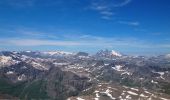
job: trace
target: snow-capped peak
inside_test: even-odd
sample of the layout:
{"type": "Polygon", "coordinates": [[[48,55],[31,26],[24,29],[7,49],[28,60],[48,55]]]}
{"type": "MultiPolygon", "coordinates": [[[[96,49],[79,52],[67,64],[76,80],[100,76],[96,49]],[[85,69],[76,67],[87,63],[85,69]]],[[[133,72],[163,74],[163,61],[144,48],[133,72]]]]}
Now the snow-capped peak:
{"type": "Polygon", "coordinates": [[[123,56],[119,53],[113,50],[111,52],[113,56],[117,56],[120,57],[123,56]]]}
{"type": "Polygon", "coordinates": [[[0,59],[1,63],[6,63],[11,60],[12,60],[12,58],[8,56],[0,56],[0,59]]]}
{"type": "Polygon", "coordinates": [[[44,54],[55,55],[72,55],[74,53],[62,51],[50,51],[48,52],[43,52],[44,54]]]}
{"type": "Polygon", "coordinates": [[[8,56],[0,56],[0,67],[3,66],[1,67],[6,66],[13,65],[14,64],[19,62],[17,61],[12,59],[12,57],[8,56]]]}
{"type": "Polygon", "coordinates": [[[170,58],[170,54],[168,54],[164,56],[167,58],[170,58]]]}
{"type": "Polygon", "coordinates": [[[102,57],[109,58],[115,57],[119,57],[123,56],[119,53],[113,50],[109,50],[107,49],[105,50],[101,50],[98,52],[96,54],[97,57],[102,57]]]}

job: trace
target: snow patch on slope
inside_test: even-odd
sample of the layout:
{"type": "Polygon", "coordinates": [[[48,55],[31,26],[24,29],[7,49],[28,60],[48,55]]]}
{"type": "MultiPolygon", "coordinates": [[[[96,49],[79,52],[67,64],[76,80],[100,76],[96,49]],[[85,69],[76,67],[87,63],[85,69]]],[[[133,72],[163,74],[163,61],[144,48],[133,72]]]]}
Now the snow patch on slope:
{"type": "Polygon", "coordinates": [[[79,97],[78,96],[77,100],[86,100],[84,99],[83,99],[79,97]]]}
{"type": "Polygon", "coordinates": [[[108,88],[105,92],[101,92],[105,94],[112,99],[115,100],[117,98],[115,98],[109,93],[113,91],[110,91],[108,88]]]}
{"type": "Polygon", "coordinates": [[[8,66],[13,65],[19,62],[20,61],[13,60],[12,57],[8,56],[0,56],[0,65],[2,66],[6,66],[4,65],[8,66]]]}
{"type": "Polygon", "coordinates": [[[115,70],[120,71],[125,71],[121,69],[125,66],[119,65],[115,65],[115,67],[111,67],[115,70]]]}
{"type": "Polygon", "coordinates": [[[8,56],[0,56],[0,62],[5,64],[6,63],[7,63],[12,60],[12,58],[8,56]]]}

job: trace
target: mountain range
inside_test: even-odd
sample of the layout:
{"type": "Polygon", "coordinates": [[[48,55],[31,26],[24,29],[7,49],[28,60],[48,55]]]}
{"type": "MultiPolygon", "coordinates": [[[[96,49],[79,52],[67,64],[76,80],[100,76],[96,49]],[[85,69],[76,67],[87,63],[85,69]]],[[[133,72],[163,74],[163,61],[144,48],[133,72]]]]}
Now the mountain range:
{"type": "Polygon", "coordinates": [[[92,55],[85,52],[79,52],[75,53],[60,51],[41,52],[39,51],[22,51],[18,52],[14,51],[0,51],[0,99],[38,99],[71,100],[170,100],[170,54],[149,57],[143,56],[137,56],[125,55],[115,51],[105,49],[107,50],[99,50],[96,54],[92,55]]]}

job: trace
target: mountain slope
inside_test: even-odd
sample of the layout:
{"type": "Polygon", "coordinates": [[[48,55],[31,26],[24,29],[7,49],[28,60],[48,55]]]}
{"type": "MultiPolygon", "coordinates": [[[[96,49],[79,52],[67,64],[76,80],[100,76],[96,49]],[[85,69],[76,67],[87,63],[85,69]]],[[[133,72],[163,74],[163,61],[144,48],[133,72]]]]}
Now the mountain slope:
{"type": "Polygon", "coordinates": [[[0,96],[6,99],[10,98],[29,99],[39,99],[74,100],[79,100],[83,99],[88,100],[112,100],[116,99],[135,100],[139,99],[144,100],[166,100],[170,99],[170,64],[169,59],[164,56],[144,57],[146,56],[125,56],[113,51],[106,50],[102,50],[101,52],[96,53],[96,55],[87,55],[89,54],[84,52],[80,52],[73,54],[59,54],[59,56],[54,53],[54,55],[44,54],[43,52],[35,51],[12,52],[6,51],[0,52],[0,91],[0,96]]]}

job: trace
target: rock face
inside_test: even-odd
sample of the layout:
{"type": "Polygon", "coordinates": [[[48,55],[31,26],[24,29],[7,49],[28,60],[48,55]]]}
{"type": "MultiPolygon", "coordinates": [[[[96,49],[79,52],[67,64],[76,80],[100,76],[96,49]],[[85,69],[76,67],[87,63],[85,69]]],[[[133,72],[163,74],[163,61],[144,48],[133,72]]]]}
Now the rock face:
{"type": "Polygon", "coordinates": [[[71,72],[64,72],[57,68],[51,68],[49,72],[47,78],[47,90],[48,95],[54,99],[58,99],[62,100],[66,99],[71,96],[77,95],[82,91],[87,88],[91,86],[91,83],[87,82],[88,80],[89,79],[85,77],[81,77],[71,72]]]}
{"type": "Polygon", "coordinates": [[[170,65],[169,58],[162,56],[153,57],[137,56],[125,56],[113,51],[106,50],[102,50],[95,55],[88,55],[88,53],[82,52],[75,53],[55,52],[51,52],[45,55],[44,52],[22,51],[24,52],[0,52],[0,96],[6,99],[38,99],[73,100],[113,100],[117,99],[132,100],[170,100],[170,65]]]}
{"type": "MultiPolygon", "coordinates": [[[[20,86],[17,87],[21,89],[19,92],[18,89],[14,90],[13,89],[12,95],[13,93],[14,92],[18,92],[17,93],[21,99],[28,99],[35,98],[33,99],[44,98],[48,98],[60,100],[64,100],[71,96],[78,95],[79,93],[80,92],[89,87],[92,85],[89,81],[88,83],[88,78],[86,77],[81,77],[71,72],[67,71],[63,71],[56,67],[52,67],[49,71],[42,71],[32,68],[34,67],[28,66],[26,67],[30,67],[26,69],[28,70],[22,70],[19,68],[23,65],[18,65],[13,67],[11,67],[15,69],[12,73],[12,71],[7,74],[3,74],[3,72],[1,72],[1,78],[5,78],[5,80],[1,80],[0,83],[2,82],[11,83],[9,84],[4,84],[0,85],[3,86],[4,85],[7,87],[11,87],[15,86],[20,83],[21,85],[22,83],[23,87],[22,89],[20,86]],[[34,89],[39,89],[35,91],[37,91],[37,94],[31,91],[34,91],[34,89]]],[[[4,70],[5,71],[9,70],[7,66],[4,70]]],[[[2,91],[3,92],[8,94],[8,92],[6,92],[2,91]]],[[[24,66],[26,66],[25,63],[24,66]]],[[[2,87],[0,89],[1,92],[1,89],[2,87]]]]}

